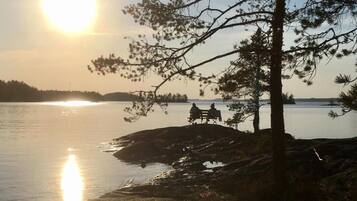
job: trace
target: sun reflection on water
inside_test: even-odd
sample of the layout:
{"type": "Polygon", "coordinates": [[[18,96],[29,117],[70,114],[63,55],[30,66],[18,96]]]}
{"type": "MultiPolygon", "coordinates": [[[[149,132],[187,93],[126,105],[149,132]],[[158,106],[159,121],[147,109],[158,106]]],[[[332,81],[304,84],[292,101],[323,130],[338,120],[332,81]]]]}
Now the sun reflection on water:
{"type": "Polygon", "coordinates": [[[46,102],[42,104],[56,106],[73,107],[80,107],[89,106],[98,105],[102,103],[88,101],[76,100],[72,100],[70,101],[63,101],[47,102],[46,102]]]}
{"type": "Polygon", "coordinates": [[[61,187],[63,199],[63,201],[81,201],[83,200],[83,196],[84,184],[81,176],[79,167],[77,162],[76,157],[74,154],[70,154],[66,162],[62,171],[61,182],[61,187]]]}

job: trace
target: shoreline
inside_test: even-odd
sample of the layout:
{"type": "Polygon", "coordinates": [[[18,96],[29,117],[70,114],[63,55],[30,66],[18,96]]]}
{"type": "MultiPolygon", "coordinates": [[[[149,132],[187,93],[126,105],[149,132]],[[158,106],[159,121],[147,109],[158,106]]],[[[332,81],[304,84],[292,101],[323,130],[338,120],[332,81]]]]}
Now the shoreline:
{"type": "MultiPolygon", "coordinates": [[[[154,179],[152,183],[122,188],[104,195],[91,201],[150,200],[170,201],[175,200],[265,200],[273,200],[272,188],[273,184],[272,177],[271,135],[269,129],[262,130],[260,134],[245,133],[221,126],[215,125],[204,124],[188,126],[161,128],[136,132],[113,140],[115,144],[124,147],[113,155],[123,161],[131,164],[140,165],[144,168],[146,164],[155,163],[163,163],[171,166],[173,170],[165,175],[154,179]]],[[[287,151],[287,167],[289,178],[289,197],[293,200],[356,200],[357,180],[357,146],[356,148],[357,138],[337,139],[313,139],[307,140],[295,139],[287,133],[286,137],[287,151]]]]}

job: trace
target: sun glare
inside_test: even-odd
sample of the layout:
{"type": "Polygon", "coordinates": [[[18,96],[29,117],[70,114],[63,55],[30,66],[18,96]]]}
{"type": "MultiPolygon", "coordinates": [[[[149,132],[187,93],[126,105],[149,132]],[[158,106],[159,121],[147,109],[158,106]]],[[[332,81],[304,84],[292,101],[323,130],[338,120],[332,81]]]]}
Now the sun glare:
{"type": "Polygon", "coordinates": [[[76,159],[75,155],[71,154],[68,158],[67,162],[65,164],[62,172],[61,187],[63,195],[63,201],[82,201],[83,199],[83,194],[84,186],[80,172],[76,159]]]}
{"type": "Polygon", "coordinates": [[[76,100],[73,100],[69,101],[61,101],[49,102],[45,102],[41,104],[48,105],[56,106],[71,107],[79,107],[92,106],[102,104],[102,103],[88,101],[76,100]]]}
{"type": "Polygon", "coordinates": [[[43,10],[51,24],[52,24],[57,28],[65,32],[70,33],[78,33],[83,31],[90,27],[93,22],[96,15],[96,0],[42,0],[42,6],[43,10]]]}

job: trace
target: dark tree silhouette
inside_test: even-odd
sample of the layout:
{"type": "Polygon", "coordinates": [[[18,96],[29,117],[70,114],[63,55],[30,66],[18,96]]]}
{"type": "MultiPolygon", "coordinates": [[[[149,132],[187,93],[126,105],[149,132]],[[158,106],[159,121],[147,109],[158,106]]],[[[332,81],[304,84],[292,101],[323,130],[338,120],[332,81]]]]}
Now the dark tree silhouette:
{"type": "Polygon", "coordinates": [[[271,124],[273,143],[273,163],[274,179],[276,183],[274,190],[276,194],[276,199],[282,201],[286,199],[286,192],[287,194],[286,185],[288,184],[287,179],[285,165],[286,161],[285,152],[285,130],[283,110],[282,93],[282,82],[281,77],[282,77],[283,39],[283,35],[284,29],[283,29],[285,14],[286,16],[286,4],[285,0],[276,0],[276,3],[272,23],[272,44],[271,55],[270,78],[270,90],[271,112],[271,124]]]}
{"type": "Polygon", "coordinates": [[[249,1],[245,0],[237,1],[232,1],[232,5],[228,5],[224,2],[224,7],[221,8],[206,0],[199,0],[195,1],[185,0],[171,0],[164,3],[158,0],[152,1],[143,1],[139,3],[130,5],[124,9],[124,13],[132,15],[137,23],[151,27],[154,31],[153,36],[139,35],[137,39],[131,39],[129,46],[129,57],[126,59],[112,54],[107,57],[102,56],[92,61],[92,65],[89,66],[89,70],[98,72],[99,74],[114,73],[118,73],[123,77],[135,82],[141,80],[141,77],[149,72],[154,72],[162,78],[162,81],[155,86],[153,90],[135,92],[146,98],[146,102],[136,103],[136,105],[140,105],[145,108],[134,107],[140,111],[134,112],[132,107],[126,110],[135,115],[126,120],[135,120],[138,115],[147,115],[142,112],[150,111],[157,98],[157,93],[161,86],[170,81],[184,77],[201,81],[203,84],[210,83],[210,78],[217,76],[213,74],[206,76],[196,72],[196,68],[203,66],[208,63],[238,53],[239,49],[233,49],[195,62],[190,59],[192,52],[196,50],[213,36],[221,33],[225,30],[246,25],[254,25],[258,23],[266,24],[271,22],[272,16],[272,9],[275,5],[269,0],[265,0],[249,1]],[[248,7],[252,9],[245,9],[248,7]]]}
{"type": "Polygon", "coordinates": [[[132,108],[126,109],[135,116],[126,120],[135,120],[137,116],[145,116],[150,111],[157,98],[156,92],[167,82],[182,77],[206,82],[217,75],[204,76],[196,72],[197,68],[213,61],[239,53],[239,48],[224,52],[224,50],[212,57],[205,58],[198,62],[194,62],[189,58],[195,50],[214,36],[227,30],[242,27],[260,26],[271,32],[272,45],[271,49],[270,78],[271,124],[273,140],[273,161],[277,200],[285,200],[287,180],[285,170],[284,122],[282,92],[282,60],[285,55],[290,61],[289,68],[295,70],[293,71],[309,85],[315,73],[316,66],[324,56],[331,57],[341,57],[356,53],[355,49],[357,26],[352,26],[342,23],[344,19],[356,16],[356,0],[343,0],[339,1],[325,0],[290,1],[288,7],[285,0],[234,0],[222,3],[218,5],[209,0],[170,0],[163,2],[159,0],[142,0],[141,2],[125,7],[124,13],[132,15],[135,21],[141,25],[149,26],[155,31],[151,38],[140,34],[137,39],[131,39],[129,46],[129,55],[127,59],[110,54],[107,58],[102,56],[92,61],[92,65],[87,67],[91,70],[100,74],[113,73],[118,73],[123,77],[133,81],[138,81],[149,72],[154,72],[163,79],[152,90],[138,92],[146,101],[134,104],[132,108]],[[284,26],[294,30],[297,36],[294,46],[283,51],[283,40],[284,26]],[[344,47],[351,45],[349,49],[344,47]]]}
{"type": "Polygon", "coordinates": [[[295,100],[293,94],[285,93],[284,92],[282,97],[283,99],[283,103],[286,104],[295,104],[295,100]]]}
{"type": "Polygon", "coordinates": [[[352,55],[357,53],[356,45],[357,31],[357,25],[356,21],[357,13],[357,2],[353,0],[344,0],[338,1],[328,0],[324,1],[320,0],[307,0],[302,7],[289,12],[288,18],[290,23],[296,23],[296,26],[292,26],[297,37],[294,41],[295,45],[288,50],[284,51],[284,53],[289,53],[292,60],[290,67],[299,78],[304,78],[304,80],[308,85],[312,84],[311,80],[315,76],[317,64],[324,58],[332,59],[333,57],[337,58],[341,58],[352,55]]]}
{"type": "Polygon", "coordinates": [[[101,95],[100,93],[87,91],[70,91],[48,90],[40,90],[25,83],[24,82],[12,80],[7,82],[0,80],[0,102],[29,102],[52,101],[60,101],[77,99],[93,101],[124,100],[130,99],[128,100],[135,100],[140,97],[134,96],[129,96],[128,98],[129,93],[115,93],[116,96],[110,96],[114,94],[101,95]]]}
{"type": "Polygon", "coordinates": [[[259,132],[259,110],[261,106],[260,99],[264,92],[268,92],[269,78],[270,52],[270,47],[269,36],[263,32],[259,27],[253,36],[251,36],[250,40],[245,40],[241,41],[239,47],[240,51],[237,60],[231,62],[231,65],[218,80],[218,88],[216,88],[216,92],[222,95],[224,100],[233,100],[233,103],[229,105],[229,110],[235,112],[232,118],[230,118],[225,122],[229,125],[233,125],[237,128],[239,123],[243,122],[247,118],[253,115],[253,126],[255,134],[259,132]],[[238,99],[245,99],[248,98],[246,104],[241,103],[238,99]]]}
{"type": "Polygon", "coordinates": [[[27,83],[12,80],[7,82],[3,81],[0,81],[0,101],[3,102],[13,102],[32,101],[41,101],[42,97],[41,96],[41,92],[37,89],[26,84],[27,83]]]}
{"type": "MultiPolygon", "coordinates": [[[[357,24],[356,20],[357,14],[357,2],[354,0],[347,0],[335,1],[329,0],[323,1],[313,0],[309,0],[304,3],[304,6],[290,13],[290,18],[295,19],[290,22],[298,22],[298,26],[295,27],[295,34],[300,37],[295,39],[296,46],[292,47],[286,52],[291,54],[294,59],[291,66],[296,74],[301,78],[307,78],[303,81],[311,85],[311,79],[315,76],[316,65],[325,57],[330,59],[334,57],[338,59],[357,54],[357,24]],[[315,28],[319,28],[317,32],[315,28]]],[[[349,111],[356,110],[356,85],[357,76],[344,75],[340,75],[336,77],[335,83],[346,85],[351,85],[351,89],[347,93],[341,92],[339,99],[342,105],[342,109],[340,114],[332,111],[328,114],[332,117],[336,117],[348,113],[349,111]]]]}
{"type": "Polygon", "coordinates": [[[174,94],[169,93],[167,94],[157,95],[157,101],[161,103],[168,103],[177,102],[175,103],[183,102],[183,103],[188,101],[188,99],[187,95],[183,94],[185,95],[178,94],[180,93],[174,94]]]}
{"type": "Polygon", "coordinates": [[[137,92],[146,98],[146,102],[134,103],[132,107],[125,110],[134,116],[125,119],[129,121],[134,120],[139,116],[146,116],[151,111],[157,97],[156,92],[167,82],[181,76],[205,82],[216,75],[205,77],[200,74],[196,73],[196,68],[203,66],[208,63],[238,53],[240,49],[234,49],[203,60],[194,64],[189,58],[190,53],[199,46],[203,44],[214,35],[221,33],[225,30],[248,25],[254,26],[258,24],[272,30],[271,73],[270,85],[271,89],[272,120],[274,173],[276,184],[276,195],[282,200],[285,195],[284,190],[286,186],[284,133],[284,127],[281,78],[282,62],[283,25],[285,14],[285,1],[255,0],[256,1],[243,0],[235,1],[231,4],[227,3],[222,8],[211,5],[211,1],[199,0],[171,0],[165,3],[158,0],[148,1],[144,0],[139,3],[131,5],[125,8],[124,13],[131,14],[137,23],[151,27],[155,32],[150,40],[144,35],[139,35],[137,40],[133,40],[129,45],[129,58],[125,59],[112,54],[107,57],[100,57],[92,61],[88,69],[102,74],[111,73],[119,73],[123,77],[135,81],[140,81],[141,77],[149,72],[154,72],[162,78],[162,82],[155,86],[152,91],[145,91],[137,92]]]}
{"type": "MultiPolygon", "coordinates": [[[[330,111],[329,116],[333,118],[344,115],[354,110],[355,112],[357,109],[357,75],[356,77],[352,77],[349,75],[344,75],[340,74],[340,75],[336,77],[335,82],[338,84],[343,84],[344,86],[351,85],[350,89],[345,93],[346,92],[341,92],[338,100],[341,104],[342,108],[340,113],[339,114],[333,111],[330,111]]],[[[357,67],[357,63],[356,61],[356,65],[357,67]]],[[[357,68],[356,71],[357,73],[357,68]]]]}
{"type": "Polygon", "coordinates": [[[238,130],[238,128],[239,124],[244,122],[249,117],[255,113],[254,109],[251,105],[238,101],[234,100],[234,102],[230,104],[226,105],[228,106],[228,110],[234,112],[234,113],[231,117],[226,120],[225,121],[225,122],[228,126],[233,127],[238,130]]]}

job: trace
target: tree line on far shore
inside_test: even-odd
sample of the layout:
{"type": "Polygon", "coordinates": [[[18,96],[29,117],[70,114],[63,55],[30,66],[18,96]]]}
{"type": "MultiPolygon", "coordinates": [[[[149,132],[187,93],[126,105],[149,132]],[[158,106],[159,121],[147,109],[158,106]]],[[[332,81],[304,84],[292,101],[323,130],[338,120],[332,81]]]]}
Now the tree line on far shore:
{"type": "Polygon", "coordinates": [[[95,101],[100,101],[103,96],[97,92],[81,91],[70,91],[48,90],[40,90],[25,83],[21,81],[17,81],[13,80],[9,81],[4,81],[0,80],[0,102],[29,102],[52,101],[56,101],[72,99],[77,99],[95,101]]]}
{"type": "Polygon", "coordinates": [[[188,98],[186,94],[180,95],[182,94],[176,93],[177,94],[167,93],[169,94],[158,95],[157,99],[158,99],[159,102],[187,102],[188,100],[188,98]]]}
{"type": "MultiPolygon", "coordinates": [[[[103,95],[97,92],[91,91],[76,91],[54,90],[40,90],[21,81],[12,80],[10,81],[6,81],[0,80],[0,102],[30,102],[53,101],[78,100],[97,101],[137,101],[143,99],[140,96],[124,92],[117,92],[105,94],[103,95]]],[[[160,100],[163,102],[187,102],[188,98],[186,94],[170,94],[166,94],[160,95],[160,100]]]]}

